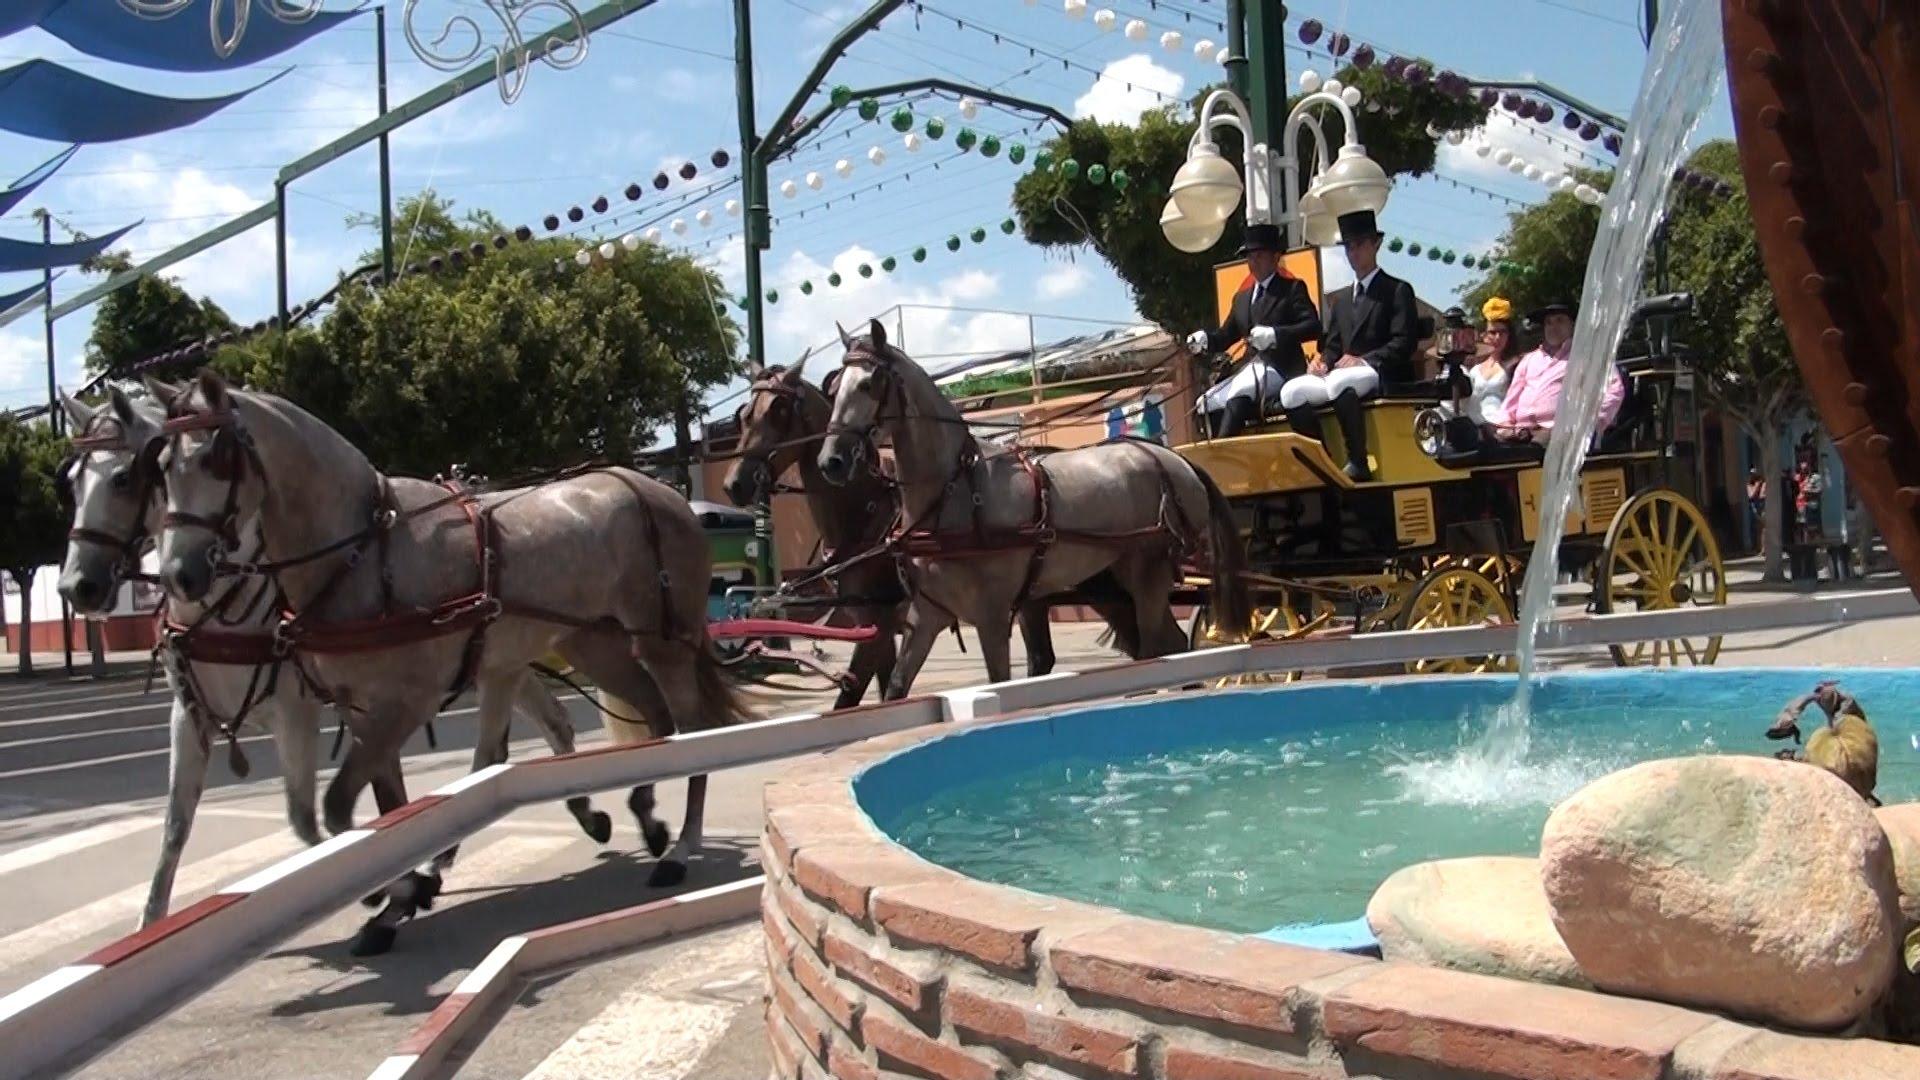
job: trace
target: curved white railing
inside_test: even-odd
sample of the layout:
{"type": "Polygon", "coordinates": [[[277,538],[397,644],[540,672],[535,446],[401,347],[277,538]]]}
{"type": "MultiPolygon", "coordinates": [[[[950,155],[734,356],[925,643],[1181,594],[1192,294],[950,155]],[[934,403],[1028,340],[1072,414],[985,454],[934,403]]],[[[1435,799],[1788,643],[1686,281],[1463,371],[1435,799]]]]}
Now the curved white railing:
{"type": "MultiPolygon", "coordinates": [[[[260,954],[521,806],[747,766],[838,747],[881,734],[946,721],[976,719],[1263,672],[1360,667],[1438,657],[1512,653],[1517,633],[1509,626],[1383,633],[1234,646],[961,690],[828,714],[803,714],[644,743],[494,766],[456,781],[369,823],[249,876],[141,931],[116,941],[0,1000],[0,1065],[10,1076],[77,1067],[131,1032],[184,1004],[260,954]]],[[[1796,597],[1790,600],[1560,620],[1542,629],[1540,651],[1862,621],[1920,614],[1912,593],[1902,589],[1796,597]]]]}

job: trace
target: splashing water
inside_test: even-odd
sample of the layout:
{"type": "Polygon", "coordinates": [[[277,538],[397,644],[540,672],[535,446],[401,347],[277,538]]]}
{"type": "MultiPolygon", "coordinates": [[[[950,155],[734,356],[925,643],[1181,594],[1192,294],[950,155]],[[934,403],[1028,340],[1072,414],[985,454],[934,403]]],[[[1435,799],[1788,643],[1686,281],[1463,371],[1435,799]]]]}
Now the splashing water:
{"type": "Polygon", "coordinates": [[[1674,169],[1714,90],[1723,66],[1720,0],[1678,0],[1666,8],[1642,78],[1620,162],[1602,208],[1601,223],[1587,267],[1570,361],[1545,462],[1537,539],[1525,575],[1518,618],[1518,683],[1513,701],[1491,712],[1480,741],[1463,750],[1457,763],[1464,776],[1513,774],[1504,786],[1523,785],[1538,635],[1554,614],[1553,589],[1558,576],[1558,550],[1619,345],[1631,321],[1649,245],[1662,216],[1674,169]]]}

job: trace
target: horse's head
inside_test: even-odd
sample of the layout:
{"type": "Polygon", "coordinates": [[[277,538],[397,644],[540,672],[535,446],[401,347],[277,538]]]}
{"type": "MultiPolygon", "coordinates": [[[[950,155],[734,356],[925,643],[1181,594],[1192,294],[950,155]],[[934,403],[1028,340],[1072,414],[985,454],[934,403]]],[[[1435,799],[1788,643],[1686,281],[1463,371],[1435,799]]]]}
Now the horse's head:
{"type": "Polygon", "coordinates": [[[74,432],[72,455],[62,465],[59,480],[62,494],[71,504],[73,517],[58,587],[60,594],[85,615],[109,611],[122,580],[137,564],[142,550],[150,539],[161,488],[156,458],[163,443],[159,410],[138,407],[117,387],[109,387],[109,406],[96,409],[63,394],[60,399],[74,432]]]}
{"type": "Polygon", "coordinates": [[[862,455],[872,451],[874,437],[888,402],[896,402],[898,381],[895,365],[906,358],[888,343],[884,326],[876,319],[870,321],[869,333],[863,337],[852,337],[843,329],[839,330],[845,352],[841,367],[829,375],[823,386],[832,402],[827,431],[817,462],[824,477],[834,484],[845,484],[853,475],[862,455]]]}
{"type": "Polygon", "coordinates": [[[198,602],[212,587],[219,564],[238,549],[240,536],[258,518],[265,495],[265,482],[237,401],[219,376],[206,370],[192,386],[163,398],[167,412],[159,462],[166,492],[166,509],[159,546],[160,576],[168,591],[182,601],[198,602]]]}
{"type": "Polygon", "coordinates": [[[755,369],[746,400],[735,417],[739,433],[738,456],[725,478],[724,487],[730,500],[741,508],[756,505],[768,498],[778,477],[800,460],[813,439],[826,432],[828,404],[822,394],[803,379],[806,355],[791,369],[775,366],[755,369]]]}

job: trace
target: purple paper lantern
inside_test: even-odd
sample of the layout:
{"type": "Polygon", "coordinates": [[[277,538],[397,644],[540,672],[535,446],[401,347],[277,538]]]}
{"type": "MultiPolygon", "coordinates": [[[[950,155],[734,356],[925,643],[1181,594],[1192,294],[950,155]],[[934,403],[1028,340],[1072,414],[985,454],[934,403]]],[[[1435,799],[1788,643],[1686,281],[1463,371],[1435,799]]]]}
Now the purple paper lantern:
{"type": "Polygon", "coordinates": [[[1555,110],[1549,105],[1545,103],[1540,103],[1536,110],[1535,119],[1542,123],[1549,123],[1555,118],[1555,110]]]}
{"type": "Polygon", "coordinates": [[[1601,130],[1596,122],[1589,120],[1582,124],[1579,130],[1580,137],[1586,141],[1592,141],[1600,136],[1601,130]]]}
{"type": "Polygon", "coordinates": [[[668,186],[670,182],[669,178],[665,172],[659,172],[653,179],[653,186],[658,190],[665,190],[668,186]]]}
{"type": "Polygon", "coordinates": [[[716,149],[710,157],[710,161],[715,168],[724,168],[730,163],[730,154],[724,149],[716,149]]]}
{"type": "Polygon", "coordinates": [[[690,161],[684,163],[679,170],[680,177],[684,180],[693,180],[697,174],[697,167],[690,161]]]}
{"type": "Polygon", "coordinates": [[[1350,48],[1351,43],[1349,37],[1342,33],[1335,33],[1329,40],[1328,48],[1331,54],[1336,57],[1344,56],[1350,48]]]}
{"type": "Polygon", "coordinates": [[[1311,45],[1318,41],[1324,29],[1320,21],[1315,19],[1308,19],[1300,25],[1297,32],[1300,40],[1303,44],[1311,45]]]}
{"type": "Polygon", "coordinates": [[[1372,46],[1362,43],[1354,52],[1351,58],[1351,62],[1355,68],[1362,70],[1370,69],[1376,58],[1375,51],[1372,46]]]}
{"type": "Polygon", "coordinates": [[[1608,133],[1604,138],[1603,143],[1604,147],[1611,153],[1619,153],[1622,147],[1622,141],[1621,136],[1617,133],[1608,133]]]}
{"type": "Polygon", "coordinates": [[[1509,91],[1503,96],[1501,104],[1503,108],[1510,112],[1518,112],[1522,100],[1521,96],[1517,93],[1509,91]]]}
{"type": "Polygon", "coordinates": [[[1482,87],[1478,93],[1478,100],[1481,107],[1492,108],[1497,104],[1499,97],[1497,90],[1482,87]]]}
{"type": "Polygon", "coordinates": [[[1406,69],[1405,78],[1408,84],[1417,87],[1427,84],[1429,73],[1424,64],[1416,62],[1412,64],[1406,69]]]}
{"type": "Polygon", "coordinates": [[[1388,58],[1383,65],[1383,71],[1389,77],[1397,80],[1401,78],[1407,65],[1407,61],[1403,57],[1394,56],[1388,58]]]}
{"type": "Polygon", "coordinates": [[[591,205],[595,213],[605,213],[609,205],[608,199],[604,196],[600,196],[595,199],[591,205]]]}
{"type": "Polygon", "coordinates": [[[1561,119],[1563,127],[1569,131],[1576,131],[1580,126],[1582,122],[1580,116],[1576,113],[1570,111],[1562,115],[1561,119]]]}

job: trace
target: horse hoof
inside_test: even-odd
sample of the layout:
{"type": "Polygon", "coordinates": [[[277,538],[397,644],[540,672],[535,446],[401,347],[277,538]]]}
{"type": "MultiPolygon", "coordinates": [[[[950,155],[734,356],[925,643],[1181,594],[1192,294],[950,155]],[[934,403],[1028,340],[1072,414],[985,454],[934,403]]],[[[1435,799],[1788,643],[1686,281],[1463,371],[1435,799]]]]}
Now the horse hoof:
{"type": "Polygon", "coordinates": [[[685,863],[678,861],[664,861],[657,864],[648,881],[649,887],[660,888],[670,888],[682,884],[686,879],[688,871],[685,863]]]}
{"type": "Polygon", "coordinates": [[[597,843],[604,845],[610,841],[612,834],[612,823],[610,815],[604,812],[596,811],[591,816],[588,822],[584,824],[584,830],[589,837],[597,843]]]}
{"type": "Polygon", "coordinates": [[[439,874],[426,874],[415,871],[409,873],[413,881],[413,904],[418,910],[427,911],[432,910],[434,902],[442,891],[443,879],[439,874]]]}
{"type": "Polygon", "coordinates": [[[362,906],[369,908],[377,908],[384,904],[387,898],[385,891],[370,894],[361,898],[360,902],[362,906]]]}
{"type": "Polygon", "coordinates": [[[365,957],[386,954],[393,947],[397,934],[396,928],[385,924],[370,922],[362,927],[351,943],[350,954],[356,957],[365,957]]]}
{"type": "Polygon", "coordinates": [[[665,823],[655,822],[650,824],[642,823],[643,838],[650,855],[657,858],[664,854],[671,842],[670,830],[665,823]]]}

